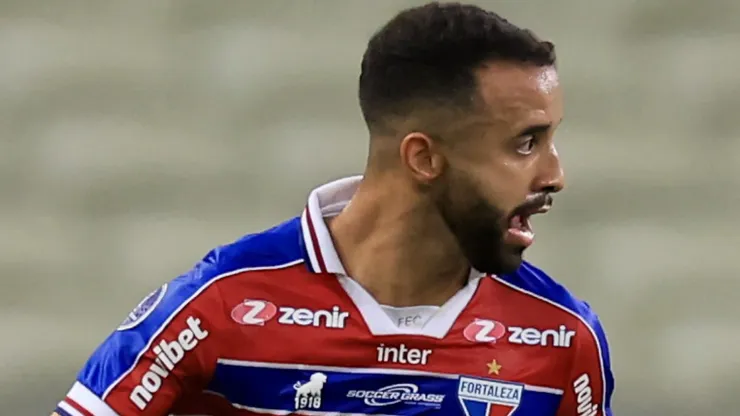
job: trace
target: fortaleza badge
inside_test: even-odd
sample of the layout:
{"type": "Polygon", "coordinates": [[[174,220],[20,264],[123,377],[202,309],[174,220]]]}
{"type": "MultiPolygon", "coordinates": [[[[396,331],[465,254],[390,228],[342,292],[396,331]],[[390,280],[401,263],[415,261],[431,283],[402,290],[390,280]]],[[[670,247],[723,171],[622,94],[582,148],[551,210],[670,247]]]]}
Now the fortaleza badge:
{"type": "Polygon", "coordinates": [[[509,416],[517,409],[521,401],[523,390],[523,385],[514,383],[468,377],[461,377],[459,381],[458,392],[458,398],[467,416],[509,416]]]}
{"type": "Polygon", "coordinates": [[[146,318],[162,300],[167,290],[168,284],[166,283],[159,288],[158,288],[145,297],[128,315],[126,319],[121,323],[117,329],[119,331],[127,330],[133,328],[146,319],[146,318]]]}

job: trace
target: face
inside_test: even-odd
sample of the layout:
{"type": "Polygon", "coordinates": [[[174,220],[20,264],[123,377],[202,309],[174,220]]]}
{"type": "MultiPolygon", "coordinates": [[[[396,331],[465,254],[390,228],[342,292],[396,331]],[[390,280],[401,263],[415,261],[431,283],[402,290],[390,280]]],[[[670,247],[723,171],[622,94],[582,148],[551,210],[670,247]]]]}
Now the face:
{"type": "Polygon", "coordinates": [[[529,219],[531,215],[546,212],[552,201],[551,195],[563,189],[563,174],[552,136],[563,115],[562,97],[556,71],[551,67],[534,67],[511,64],[495,64],[479,71],[479,86],[483,104],[480,112],[470,117],[467,137],[456,140],[454,144],[439,152],[438,157],[444,159],[444,167],[432,183],[434,204],[472,266],[482,272],[497,274],[512,272],[521,264],[524,250],[533,243],[534,233],[529,219]]]}

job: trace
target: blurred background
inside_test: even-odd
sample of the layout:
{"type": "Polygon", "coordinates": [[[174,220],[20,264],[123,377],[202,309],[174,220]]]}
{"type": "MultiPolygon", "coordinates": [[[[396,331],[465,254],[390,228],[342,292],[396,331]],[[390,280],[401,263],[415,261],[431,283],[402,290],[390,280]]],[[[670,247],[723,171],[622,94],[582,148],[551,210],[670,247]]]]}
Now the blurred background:
{"type": "MultiPolygon", "coordinates": [[[[0,5],[0,275],[0,408],[5,415],[47,415],[66,391],[89,354],[146,293],[189,268],[211,248],[300,213],[308,192],[317,184],[362,171],[366,153],[366,134],[356,101],[356,85],[360,59],[369,35],[400,9],[423,2],[394,0],[230,0],[214,1],[192,0],[1,0],[0,5]]],[[[528,257],[587,300],[600,315],[610,338],[617,388],[613,404],[618,415],[740,415],[740,223],[737,219],[740,184],[740,2],[732,0],[561,0],[477,1],[558,44],[560,75],[566,89],[566,119],[557,136],[570,188],[558,197],[552,214],[536,220],[539,240],[528,257]]]]}

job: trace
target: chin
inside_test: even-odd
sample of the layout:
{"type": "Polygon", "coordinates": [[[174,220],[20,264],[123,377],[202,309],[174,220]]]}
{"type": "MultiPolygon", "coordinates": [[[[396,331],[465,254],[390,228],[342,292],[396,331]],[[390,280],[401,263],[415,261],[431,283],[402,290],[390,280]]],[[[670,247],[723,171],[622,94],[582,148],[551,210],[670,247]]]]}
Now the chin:
{"type": "Polygon", "coordinates": [[[502,262],[501,271],[497,274],[505,274],[512,273],[519,269],[523,261],[523,257],[521,253],[519,254],[513,254],[507,257],[511,257],[502,262]]]}
{"type": "Polygon", "coordinates": [[[472,267],[481,272],[488,274],[499,275],[511,273],[515,272],[521,265],[523,261],[523,249],[514,250],[505,252],[501,252],[494,256],[488,256],[485,260],[479,261],[471,261],[472,267]]]}

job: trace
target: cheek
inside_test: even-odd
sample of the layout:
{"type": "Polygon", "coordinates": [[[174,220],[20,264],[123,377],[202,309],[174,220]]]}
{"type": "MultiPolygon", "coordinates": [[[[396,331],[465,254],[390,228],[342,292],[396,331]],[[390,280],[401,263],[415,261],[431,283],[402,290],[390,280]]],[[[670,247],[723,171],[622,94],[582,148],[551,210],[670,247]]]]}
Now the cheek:
{"type": "Polygon", "coordinates": [[[480,173],[481,184],[489,200],[501,209],[508,213],[521,204],[530,192],[532,178],[530,166],[523,166],[521,162],[501,162],[495,165],[490,165],[485,171],[480,173]]]}

